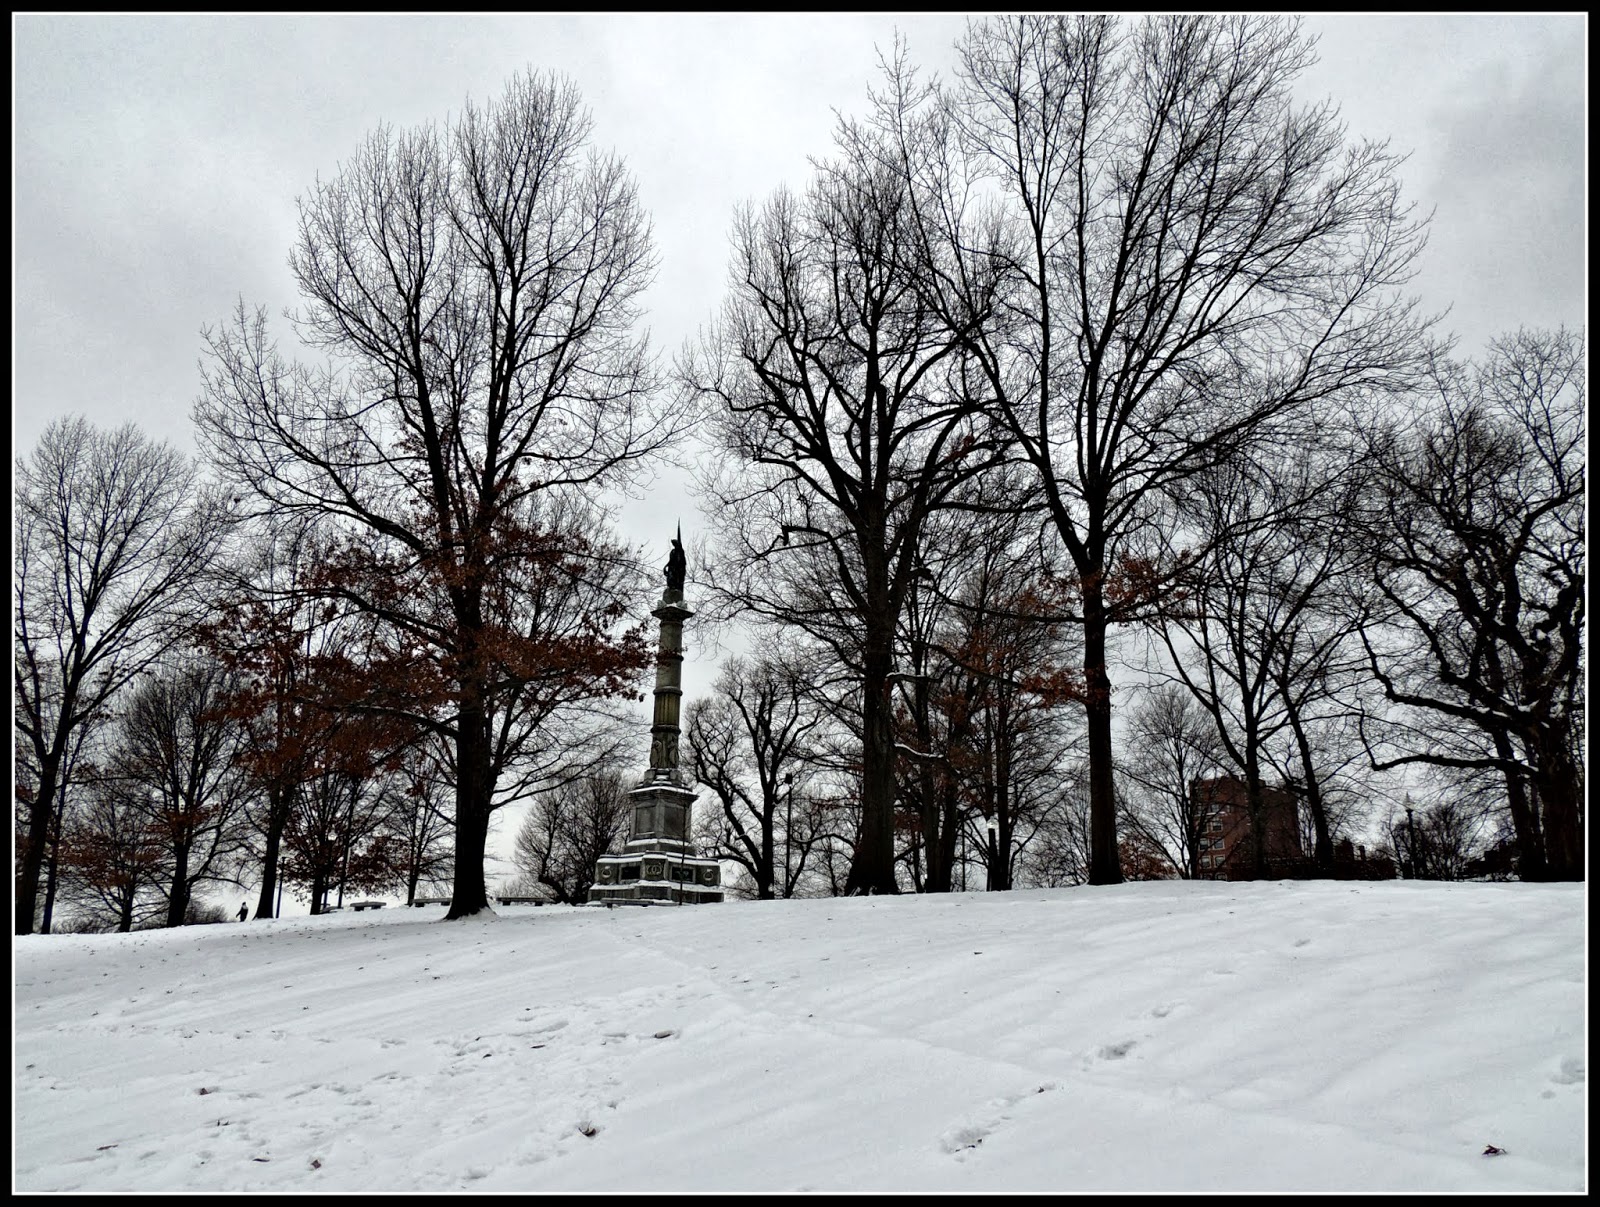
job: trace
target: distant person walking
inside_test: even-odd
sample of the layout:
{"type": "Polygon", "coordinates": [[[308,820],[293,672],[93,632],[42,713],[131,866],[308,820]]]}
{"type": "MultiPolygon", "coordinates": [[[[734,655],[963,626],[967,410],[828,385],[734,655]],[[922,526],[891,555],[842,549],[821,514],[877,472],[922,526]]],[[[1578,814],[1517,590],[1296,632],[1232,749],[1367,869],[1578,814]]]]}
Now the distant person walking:
{"type": "Polygon", "coordinates": [[[242,902],[238,915],[238,921],[242,922],[246,920],[248,914],[247,903],[242,902]]]}

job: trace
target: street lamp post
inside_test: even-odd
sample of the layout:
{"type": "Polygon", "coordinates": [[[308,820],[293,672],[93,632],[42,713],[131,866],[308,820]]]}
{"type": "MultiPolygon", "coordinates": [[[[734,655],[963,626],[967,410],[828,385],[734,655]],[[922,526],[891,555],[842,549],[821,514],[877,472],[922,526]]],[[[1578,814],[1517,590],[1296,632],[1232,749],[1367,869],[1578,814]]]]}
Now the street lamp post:
{"type": "Polygon", "coordinates": [[[1409,860],[1411,868],[1411,878],[1418,878],[1417,854],[1415,837],[1414,812],[1408,796],[1405,810],[1408,821],[1408,840],[1409,860]]]}

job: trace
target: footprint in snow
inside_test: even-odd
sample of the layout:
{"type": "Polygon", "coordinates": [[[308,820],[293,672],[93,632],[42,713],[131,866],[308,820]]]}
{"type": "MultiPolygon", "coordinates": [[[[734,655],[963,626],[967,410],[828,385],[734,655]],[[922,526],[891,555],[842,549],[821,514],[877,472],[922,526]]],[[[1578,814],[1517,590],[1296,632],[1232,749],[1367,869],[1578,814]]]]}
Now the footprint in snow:
{"type": "Polygon", "coordinates": [[[985,1127],[965,1126],[948,1130],[939,1137],[938,1144],[942,1151],[948,1154],[958,1155],[966,1150],[976,1149],[990,1133],[985,1127]]]}
{"type": "Polygon", "coordinates": [[[1562,1059],[1558,1072],[1552,1074],[1550,1079],[1557,1084],[1566,1085],[1574,1085],[1583,1083],[1586,1078],[1585,1064],[1580,1058],[1571,1056],[1562,1059]]]}

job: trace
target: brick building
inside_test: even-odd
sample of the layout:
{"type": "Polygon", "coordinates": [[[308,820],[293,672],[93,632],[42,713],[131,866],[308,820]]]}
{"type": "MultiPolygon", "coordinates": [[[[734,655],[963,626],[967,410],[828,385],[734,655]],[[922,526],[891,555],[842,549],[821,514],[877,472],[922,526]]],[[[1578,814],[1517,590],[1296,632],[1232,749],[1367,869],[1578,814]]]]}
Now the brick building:
{"type": "MultiPolygon", "coordinates": [[[[1254,875],[1250,820],[1246,803],[1247,787],[1244,781],[1228,776],[1191,781],[1190,796],[1196,815],[1204,819],[1197,845],[1198,875],[1203,878],[1249,879],[1254,875]]],[[[1262,787],[1262,796],[1265,830],[1265,852],[1270,865],[1286,866],[1303,858],[1296,797],[1286,789],[1262,787]]]]}

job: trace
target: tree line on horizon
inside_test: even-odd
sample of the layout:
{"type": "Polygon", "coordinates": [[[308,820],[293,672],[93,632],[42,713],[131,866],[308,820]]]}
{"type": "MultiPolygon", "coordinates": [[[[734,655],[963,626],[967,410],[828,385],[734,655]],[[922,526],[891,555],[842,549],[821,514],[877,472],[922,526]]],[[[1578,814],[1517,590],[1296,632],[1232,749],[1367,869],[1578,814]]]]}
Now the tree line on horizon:
{"type": "Polygon", "coordinates": [[[255,917],[272,917],[281,883],[310,899],[447,882],[453,919],[487,907],[486,844],[497,808],[534,801],[515,848],[524,883],[557,900],[582,900],[594,859],[625,832],[626,718],[651,666],[651,558],[616,536],[609,501],[671,458],[691,462],[710,527],[693,572],[705,620],[746,624],[753,644],[685,714],[683,747],[706,851],[737,865],[749,897],[954,890],[975,864],[989,889],[1205,873],[1208,820],[1190,785],[1223,774],[1242,783],[1255,872],[1268,874],[1267,796],[1292,792],[1312,874],[1333,875],[1341,841],[1393,829],[1398,784],[1424,802],[1409,828],[1412,873],[1457,877],[1490,848],[1522,880],[1583,879],[1585,336],[1566,329],[1516,331],[1463,360],[1407,291],[1428,226],[1401,197],[1396,152],[1346,138],[1333,104],[1297,105],[1290,89],[1315,52],[1295,20],[1262,16],[1024,17],[970,22],[951,81],[925,81],[900,47],[885,59],[863,116],[843,116],[805,186],[739,209],[727,293],[717,318],[665,368],[640,333],[640,297],[656,269],[648,220],[625,164],[590,145],[591,121],[570,81],[531,72],[442,126],[379,130],[299,201],[293,355],[245,303],[205,336],[195,462],[138,432],[58,419],[15,468],[16,933],[49,930],[58,897],[118,928],[192,920],[204,884],[259,882],[255,917]]]}

